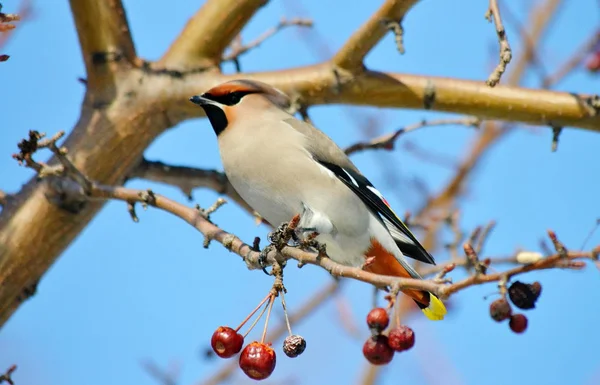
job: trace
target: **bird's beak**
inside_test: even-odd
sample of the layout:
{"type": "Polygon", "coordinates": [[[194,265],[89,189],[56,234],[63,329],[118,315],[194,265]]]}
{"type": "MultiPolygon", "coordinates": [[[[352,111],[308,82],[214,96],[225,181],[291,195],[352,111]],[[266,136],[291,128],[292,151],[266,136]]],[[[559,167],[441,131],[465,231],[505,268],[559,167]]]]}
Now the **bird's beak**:
{"type": "Polygon", "coordinates": [[[211,105],[218,105],[218,103],[214,102],[214,101],[199,95],[195,95],[189,98],[189,100],[193,103],[200,106],[211,105]]]}

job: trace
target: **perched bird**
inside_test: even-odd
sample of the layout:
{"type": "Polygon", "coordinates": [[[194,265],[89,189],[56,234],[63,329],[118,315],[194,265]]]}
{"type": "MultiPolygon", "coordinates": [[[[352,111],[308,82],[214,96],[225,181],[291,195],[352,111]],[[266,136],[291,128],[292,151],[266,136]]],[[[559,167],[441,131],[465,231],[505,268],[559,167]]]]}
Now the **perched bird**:
{"type": "MultiPolygon", "coordinates": [[[[324,133],[308,123],[297,119],[287,111],[291,101],[284,93],[264,83],[248,80],[235,80],[215,86],[202,94],[190,97],[190,101],[203,108],[216,134],[224,170],[232,185],[242,198],[274,227],[289,221],[296,215],[300,214],[299,228],[301,232],[318,232],[317,242],[325,244],[328,257],[341,264],[356,267],[378,274],[402,277],[422,278],[405,259],[404,255],[426,263],[435,264],[433,258],[392,210],[383,196],[356,167],[342,150],[324,133]]],[[[426,291],[404,290],[418,305],[429,319],[442,320],[446,312],[444,304],[434,295],[426,291]]]]}

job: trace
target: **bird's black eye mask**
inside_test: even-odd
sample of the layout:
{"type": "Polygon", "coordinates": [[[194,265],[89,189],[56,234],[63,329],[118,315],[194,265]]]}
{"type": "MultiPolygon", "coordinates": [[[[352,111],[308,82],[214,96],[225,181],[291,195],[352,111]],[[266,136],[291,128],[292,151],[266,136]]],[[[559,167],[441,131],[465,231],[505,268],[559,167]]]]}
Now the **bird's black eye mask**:
{"type": "Polygon", "coordinates": [[[235,105],[241,101],[242,97],[252,93],[256,93],[259,91],[234,91],[229,93],[220,95],[214,95],[210,93],[206,93],[201,96],[207,99],[214,101],[223,105],[231,106],[235,105]]]}

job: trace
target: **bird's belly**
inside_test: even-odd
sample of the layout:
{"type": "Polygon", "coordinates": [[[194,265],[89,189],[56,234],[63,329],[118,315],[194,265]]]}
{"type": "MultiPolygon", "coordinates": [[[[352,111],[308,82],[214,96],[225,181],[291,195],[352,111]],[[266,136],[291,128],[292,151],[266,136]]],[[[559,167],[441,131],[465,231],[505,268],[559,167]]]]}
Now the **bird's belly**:
{"type": "Polygon", "coordinates": [[[292,195],[288,195],[286,200],[282,196],[267,191],[245,179],[232,174],[229,178],[232,185],[243,199],[262,217],[275,227],[279,226],[281,223],[290,221],[295,214],[301,214],[301,202],[292,195]]]}

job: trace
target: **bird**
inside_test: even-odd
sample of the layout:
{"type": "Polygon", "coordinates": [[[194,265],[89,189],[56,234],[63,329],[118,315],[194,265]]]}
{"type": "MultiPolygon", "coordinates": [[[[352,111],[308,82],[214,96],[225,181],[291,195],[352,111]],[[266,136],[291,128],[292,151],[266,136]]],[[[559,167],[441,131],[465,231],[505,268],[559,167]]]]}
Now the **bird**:
{"type": "MultiPolygon", "coordinates": [[[[433,256],[426,250],[403,222],[394,212],[385,198],[359,170],[340,147],[322,131],[307,122],[296,118],[290,110],[291,100],[285,93],[270,85],[256,80],[236,79],[219,84],[198,95],[191,96],[189,100],[203,109],[216,135],[224,172],[237,193],[263,218],[272,225],[276,226],[289,221],[299,213],[300,217],[297,229],[302,234],[318,234],[315,240],[325,246],[327,257],[342,265],[361,268],[372,273],[400,277],[422,279],[405,257],[409,257],[428,264],[435,264],[433,256]]],[[[413,299],[428,319],[442,320],[447,311],[443,302],[431,292],[408,289],[401,291],[413,299]]]]}

